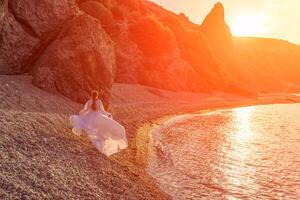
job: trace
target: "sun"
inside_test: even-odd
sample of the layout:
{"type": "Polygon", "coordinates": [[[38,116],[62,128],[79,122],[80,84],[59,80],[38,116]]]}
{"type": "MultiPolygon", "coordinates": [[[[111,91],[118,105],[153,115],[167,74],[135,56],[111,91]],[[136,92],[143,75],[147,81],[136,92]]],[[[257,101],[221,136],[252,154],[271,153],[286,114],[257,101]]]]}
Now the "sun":
{"type": "Polygon", "coordinates": [[[233,18],[229,24],[230,24],[231,32],[232,30],[233,35],[240,36],[255,36],[265,32],[265,16],[262,14],[249,15],[245,15],[241,14],[243,15],[239,15],[233,18]]]}

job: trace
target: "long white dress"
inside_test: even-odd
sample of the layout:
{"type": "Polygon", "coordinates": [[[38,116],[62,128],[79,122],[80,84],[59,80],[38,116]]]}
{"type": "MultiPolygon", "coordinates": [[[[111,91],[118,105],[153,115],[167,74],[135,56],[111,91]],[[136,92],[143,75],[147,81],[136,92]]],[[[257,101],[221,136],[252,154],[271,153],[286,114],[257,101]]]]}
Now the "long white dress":
{"type": "Polygon", "coordinates": [[[77,135],[86,134],[90,137],[92,143],[99,151],[107,156],[109,156],[120,151],[121,150],[127,148],[128,144],[124,127],[110,117],[110,113],[106,112],[104,109],[103,104],[101,100],[97,100],[96,103],[97,111],[91,110],[92,100],[88,100],[83,109],[78,115],[72,115],[70,118],[70,122],[73,128],[72,132],[77,135]]]}

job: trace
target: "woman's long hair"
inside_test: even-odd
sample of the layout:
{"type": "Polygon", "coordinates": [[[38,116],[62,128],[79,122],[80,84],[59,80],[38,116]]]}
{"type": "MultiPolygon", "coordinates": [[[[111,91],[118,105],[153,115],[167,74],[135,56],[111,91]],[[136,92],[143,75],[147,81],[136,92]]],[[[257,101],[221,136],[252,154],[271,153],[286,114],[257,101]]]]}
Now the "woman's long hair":
{"type": "Polygon", "coordinates": [[[98,94],[99,95],[97,91],[95,90],[94,89],[91,93],[92,99],[92,103],[91,108],[93,111],[97,111],[97,107],[96,102],[98,98],[98,94]]]}

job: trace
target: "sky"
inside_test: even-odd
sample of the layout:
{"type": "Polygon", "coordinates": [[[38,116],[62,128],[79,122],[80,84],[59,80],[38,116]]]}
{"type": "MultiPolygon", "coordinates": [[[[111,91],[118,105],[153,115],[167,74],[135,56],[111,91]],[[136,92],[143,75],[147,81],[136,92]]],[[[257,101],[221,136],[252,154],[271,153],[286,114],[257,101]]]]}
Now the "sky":
{"type": "Polygon", "coordinates": [[[230,26],[233,35],[241,36],[245,36],[268,37],[282,39],[290,41],[290,42],[300,44],[300,0],[150,0],[176,13],[184,13],[192,21],[197,24],[200,24],[213,7],[216,2],[221,2],[225,8],[225,15],[227,24],[230,26]]]}

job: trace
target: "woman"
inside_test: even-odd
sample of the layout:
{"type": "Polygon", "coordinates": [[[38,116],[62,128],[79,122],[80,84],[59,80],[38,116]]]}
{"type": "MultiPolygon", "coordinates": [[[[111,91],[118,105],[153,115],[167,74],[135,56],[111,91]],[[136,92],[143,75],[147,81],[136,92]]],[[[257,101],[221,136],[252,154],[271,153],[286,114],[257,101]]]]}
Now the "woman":
{"type": "Polygon", "coordinates": [[[99,96],[97,91],[92,91],[92,99],[88,100],[83,109],[78,115],[74,115],[70,117],[70,122],[73,127],[72,131],[77,135],[81,135],[83,133],[87,134],[90,138],[93,144],[99,151],[107,156],[109,156],[120,151],[121,150],[127,148],[128,144],[124,127],[117,122],[112,119],[111,114],[104,110],[102,101],[97,97],[99,96]]]}

